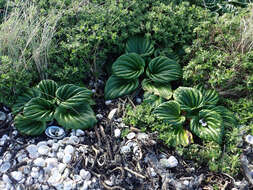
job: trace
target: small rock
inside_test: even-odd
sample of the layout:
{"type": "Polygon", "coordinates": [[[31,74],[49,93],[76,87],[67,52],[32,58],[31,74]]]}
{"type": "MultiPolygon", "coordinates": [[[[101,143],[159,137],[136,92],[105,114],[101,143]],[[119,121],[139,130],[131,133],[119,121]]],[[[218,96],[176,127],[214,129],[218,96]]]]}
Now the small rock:
{"type": "Polygon", "coordinates": [[[164,158],[160,159],[160,163],[162,167],[167,168],[172,168],[177,166],[178,165],[178,161],[177,160],[174,156],[170,156],[169,159],[164,158]]]}
{"type": "Polygon", "coordinates": [[[112,100],[107,100],[106,102],[105,100],[105,105],[110,105],[112,102],[112,100]]]}
{"type": "Polygon", "coordinates": [[[90,172],[83,169],[81,169],[80,172],[80,176],[85,180],[90,180],[91,176],[90,172]]]}
{"type": "Polygon", "coordinates": [[[5,121],[6,117],[7,117],[5,113],[1,111],[0,112],[0,122],[5,121]]]}
{"type": "Polygon", "coordinates": [[[52,146],[52,150],[55,151],[57,151],[60,145],[59,143],[54,143],[52,146]]]}
{"type": "Polygon", "coordinates": [[[23,179],[23,174],[19,171],[13,171],[15,172],[11,172],[11,176],[17,181],[19,182],[20,181],[23,179]]]}
{"type": "Polygon", "coordinates": [[[10,162],[4,162],[0,167],[0,173],[4,173],[9,170],[11,166],[10,162]]]}
{"type": "Polygon", "coordinates": [[[66,155],[64,155],[63,159],[63,163],[67,164],[71,162],[72,158],[72,156],[68,154],[66,155]]]}
{"type": "Polygon", "coordinates": [[[74,145],[79,143],[80,141],[78,137],[76,136],[71,136],[69,139],[69,144],[74,144],[74,145]]]}
{"type": "Polygon", "coordinates": [[[26,180],[25,184],[28,186],[32,185],[34,180],[33,180],[32,176],[28,176],[26,180]]]}
{"type": "Polygon", "coordinates": [[[49,148],[47,145],[41,145],[40,147],[39,145],[38,152],[39,154],[43,155],[47,155],[50,149],[49,148]]]}
{"type": "Polygon", "coordinates": [[[108,119],[111,120],[112,120],[112,119],[117,111],[117,108],[113,108],[115,109],[112,109],[108,115],[108,119]]]}
{"type": "Polygon", "coordinates": [[[149,167],[148,170],[149,173],[151,177],[155,177],[157,174],[153,168],[149,167]]]}
{"type": "Polygon", "coordinates": [[[45,159],[41,158],[38,158],[34,160],[35,167],[36,166],[44,167],[46,164],[45,159]]]}
{"type": "Polygon", "coordinates": [[[141,104],[142,100],[141,98],[136,98],[136,103],[141,104]]]}
{"type": "Polygon", "coordinates": [[[8,176],[9,175],[3,174],[2,179],[4,182],[8,184],[9,183],[11,183],[11,181],[8,176]]]}
{"type": "Polygon", "coordinates": [[[38,153],[38,147],[36,145],[33,144],[29,145],[27,148],[26,146],[26,150],[27,150],[29,154],[33,155],[38,153]]]}
{"type": "Polygon", "coordinates": [[[55,158],[48,158],[44,161],[47,163],[47,168],[50,169],[54,168],[58,166],[58,160],[55,158]]]}
{"type": "Polygon", "coordinates": [[[96,93],[96,89],[92,89],[92,93],[96,93]]]}
{"type": "Polygon", "coordinates": [[[81,176],[79,175],[75,175],[74,174],[73,179],[76,183],[81,183],[83,181],[81,176]]]}
{"type": "Polygon", "coordinates": [[[120,151],[122,154],[126,154],[130,152],[131,150],[129,146],[122,146],[120,151]]]}
{"type": "Polygon", "coordinates": [[[51,139],[47,141],[47,143],[50,147],[51,146],[54,144],[54,140],[51,139]]]}
{"type": "Polygon", "coordinates": [[[61,151],[60,150],[57,154],[57,158],[60,160],[63,159],[64,155],[65,154],[61,151]]]}
{"type": "Polygon", "coordinates": [[[114,135],[116,138],[120,137],[121,133],[121,130],[119,129],[115,129],[114,131],[114,135]]]}
{"type": "Polygon", "coordinates": [[[35,178],[33,179],[38,179],[39,177],[39,172],[37,171],[32,171],[30,175],[31,175],[31,177],[35,178]]]}
{"type": "Polygon", "coordinates": [[[43,145],[47,145],[47,142],[45,141],[40,141],[37,145],[37,147],[39,147],[43,145]]]}
{"type": "Polygon", "coordinates": [[[58,166],[58,170],[60,174],[61,172],[61,175],[67,166],[66,164],[62,163],[61,162],[58,166]]]}
{"type": "Polygon", "coordinates": [[[85,132],[83,130],[79,129],[77,129],[76,132],[76,136],[80,137],[81,136],[85,135],[85,132]]]}
{"type": "Polygon", "coordinates": [[[67,154],[73,154],[75,150],[75,148],[73,146],[69,145],[67,145],[64,150],[64,153],[67,154]]]}
{"type": "Polygon", "coordinates": [[[98,114],[97,113],[96,118],[100,120],[103,119],[103,115],[102,114],[98,114]]]}
{"type": "Polygon", "coordinates": [[[253,136],[251,135],[247,135],[245,138],[245,140],[248,144],[253,145],[253,136]]]}
{"type": "Polygon", "coordinates": [[[127,139],[131,140],[132,139],[137,135],[133,132],[132,132],[127,135],[127,139]]]}
{"type": "Polygon", "coordinates": [[[49,177],[48,182],[49,183],[55,186],[56,185],[58,185],[62,178],[61,174],[58,172],[54,172],[52,176],[49,177]]]}

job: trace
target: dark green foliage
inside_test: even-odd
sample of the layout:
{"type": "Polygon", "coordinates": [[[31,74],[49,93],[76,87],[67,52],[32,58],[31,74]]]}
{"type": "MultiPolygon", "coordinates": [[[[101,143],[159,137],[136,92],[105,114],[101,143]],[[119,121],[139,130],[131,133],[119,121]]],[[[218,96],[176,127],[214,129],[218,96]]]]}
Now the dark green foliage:
{"type": "Polygon", "coordinates": [[[19,97],[16,103],[13,108],[15,114],[19,114],[14,119],[15,126],[22,134],[31,135],[39,135],[44,132],[46,127],[46,123],[55,119],[58,123],[66,129],[85,129],[91,127],[96,123],[96,119],[93,111],[89,105],[94,102],[91,99],[91,91],[83,87],[79,87],[72,84],[63,85],[59,87],[55,81],[49,80],[43,80],[37,85],[38,86],[28,90],[23,96],[19,97]]]}

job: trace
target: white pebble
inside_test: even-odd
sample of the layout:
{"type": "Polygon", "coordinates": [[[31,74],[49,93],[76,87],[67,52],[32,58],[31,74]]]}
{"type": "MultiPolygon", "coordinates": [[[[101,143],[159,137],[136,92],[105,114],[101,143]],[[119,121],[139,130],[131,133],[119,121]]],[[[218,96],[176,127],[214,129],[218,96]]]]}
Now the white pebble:
{"type": "Polygon", "coordinates": [[[129,146],[122,146],[120,151],[122,154],[126,154],[130,152],[131,150],[129,146]]]}
{"type": "Polygon", "coordinates": [[[47,141],[47,144],[51,146],[54,144],[54,140],[51,139],[47,141]]]}
{"type": "Polygon", "coordinates": [[[132,132],[127,135],[127,139],[131,140],[132,139],[137,135],[133,132],[132,132]]]}
{"type": "Polygon", "coordinates": [[[68,154],[66,155],[64,155],[63,159],[63,163],[66,163],[67,164],[71,162],[72,158],[72,156],[68,154]]]}
{"type": "Polygon", "coordinates": [[[50,169],[54,168],[58,166],[58,160],[55,158],[48,158],[44,161],[47,163],[47,168],[50,169]]]}
{"type": "Polygon", "coordinates": [[[90,180],[91,176],[90,172],[86,170],[82,169],[80,171],[80,176],[85,180],[90,180]]]}
{"type": "Polygon", "coordinates": [[[7,175],[5,174],[3,174],[2,179],[4,182],[8,184],[9,183],[11,183],[11,181],[7,175]]]}
{"type": "Polygon", "coordinates": [[[13,171],[15,172],[11,172],[11,176],[17,181],[19,182],[20,181],[23,179],[23,174],[19,171],[13,171]]]}
{"type": "Polygon", "coordinates": [[[72,145],[78,144],[80,140],[79,139],[77,136],[71,136],[69,139],[69,144],[74,144],[72,145]]]}
{"type": "Polygon", "coordinates": [[[38,152],[39,154],[43,155],[47,155],[50,149],[49,148],[47,145],[41,145],[40,147],[39,145],[38,152]]]}
{"type": "Polygon", "coordinates": [[[140,98],[136,98],[136,101],[139,105],[142,101],[142,99],[140,98]]]}
{"type": "Polygon", "coordinates": [[[178,161],[174,156],[170,156],[169,159],[164,158],[160,159],[160,163],[162,167],[167,168],[172,168],[177,166],[178,165],[178,161]]]}
{"type": "Polygon", "coordinates": [[[82,136],[86,133],[82,130],[80,129],[77,129],[76,132],[76,136],[79,136],[77,137],[82,136]]]}
{"type": "Polygon", "coordinates": [[[245,141],[249,144],[253,145],[253,136],[252,135],[248,135],[245,137],[245,141]]]}
{"type": "Polygon", "coordinates": [[[38,151],[38,147],[36,145],[32,144],[30,145],[27,147],[26,146],[26,150],[27,150],[29,154],[33,155],[37,153],[38,151]]]}
{"type": "Polygon", "coordinates": [[[35,179],[39,178],[39,172],[38,171],[34,172],[36,171],[32,171],[30,175],[32,176],[30,177],[33,177],[35,179]]]}
{"type": "Polygon", "coordinates": [[[61,172],[61,175],[67,166],[66,164],[62,163],[61,162],[58,166],[58,170],[60,174],[61,172]]]}
{"type": "Polygon", "coordinates": [[[113,108],[115,109],[112,109],[108,115],[108,119],[111,120],[112,120],[112,119],[116,113],[118,109],[117,108],[113,108]]]}
{"type": "Polygon", "coordinates": [[[103,115],[102,114],[98,114],[97,113],[96,118],[100,120],[103,119],[103,115]]]}
{"type": "Polygon", "coordinates": [[[52,146],[52,150],[55,151],[57,151],[60,145],[59,143],[54,143],[52,146]]]}
{"type": "Polygon", "coordinates": [[[33,184],[33,180],[32,176],[28,176],[26,180],[25,184],[28,186],[33,184]]]}
{"type": "Polygon", "coordinates": [[[0,172],[3,173],[4,173],[9,170],[11,166],[10,162],[4,162],[0,167],[0,172]]]}
{"type": "Polygon", "coordinates": [[[40,141],[37,145],[37,147],[39,147],[43,145],[47,145],[47,142],[45,141],[40,141]]]}
{"type": "Polygon", "coordinates": [[[64,150],[64,153],[67,154],[73,154],[75,150],[75,148],[73,146],[69,145],[67,145],[64,150]]]}
{"type": "Polygon", "coordinates": [[[46,160],[42,158],[38,158],[34,160],[34,164],[37,166],[44,167],[46,163],[45,161],[46,160]]]}
{"type": "Polygon", "coordinates": [[[121,133],[121,130],[119,129],[115,129],[114,131],[114,135],[116,138],[120,137],[121,133]]]}
{"type": "Polygon", "coordinates": [[[105,100],[105,105],[110,105],[112,102],[112,100],[107,100],[106,102],[105,100]]]}
{"type": "Polygon", "coordinates": [[[57,154],[57,158],[60,160],[63,159],[64,155],[65,154],[61,151],[60,150],[57,154]]]}

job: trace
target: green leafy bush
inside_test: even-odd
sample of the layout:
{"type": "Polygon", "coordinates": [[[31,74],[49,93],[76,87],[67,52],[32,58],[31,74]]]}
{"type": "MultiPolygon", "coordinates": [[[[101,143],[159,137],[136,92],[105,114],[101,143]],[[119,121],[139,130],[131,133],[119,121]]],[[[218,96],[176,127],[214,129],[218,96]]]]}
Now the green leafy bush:
{"type": "Polygon", "coordinates": [[[139,86],[140,81],[145,78],[141,84],[144,90],[161,96],[168,99],[171,97],[171,87],[169,82],[179,79],[182,75],[181,67],[177,62],[171,59],[164,56],[160,56],[153,59],[148,63],[149,59],[148,55],[152,55],[154,48],[149,40],[144,38],[138,37],[132,37],[127,42],[126,51],[127,53],[121,56],[113,63],[112,68],[112,75],[106,83],[105,90],[105,99],[112,99],[126,95],[131,93],[136,90],[139,86]],[[142,57],[146,57],[145,61],[142,57]]]}
{"type": "Polygon", "coordinates": [[[188,145],[193,142],[193,134],[197,136],[203,140],[210,141],[214,141],[221,144],[224,128],[229,128],[235,126],[236,122],[232,113],[224,107],[216,105],[218,101],[218,96],[215,91],[211,90],[207,91],[200,87],[196,88],[180,87],[176,89],[173,95],[174,100],[171,100],[163,103],[156,108],[155,107],[154,113],[157,117],[165,121],[169,126],[172,130],[171,139],[175,144],[182,145],[188,145]]]}
{"type": "Polygon", "coordinates": [[[50,78],[59,81],[63,80],[73,83],[83,80],[88,77],[104,74],[103,66],[107,66],[114,62],[115,58],[125,52],[125,43],[128,38],[132,36],[141,35],[145,34],[154,44],[156,50],[155,55],[163,55],[170,58],[174,58],[184,54],[184,49],[191,44],[192,40],[197,36],[193,32],[194,28],[198,26],[200,21],[206,20],[210,15],[205,10],[199,7],[193,6],[185,2],[179,5],[175,5],[167,1],[142,0],[128,1],[91,1],[88,3],[83,3],[77,2],[73,3],[63,15],[59,24],[60,26],[55,39],[58,43],[50,51],[50,61],[55,64],[50,65],[50,78]],[[72,77],[71,67],[78,68],[78,72],[79,76],[72,77]],[[71,71],[62,77],[62,69],[71,71]]]}
{"type": "Polygon", "coordinates": [[[189,64],[184,67],[184,72],[183,76],[186,80],[188,84],[202,84],[210,86],[218,91],[220,95],[227,97],[246,97],[252,93],[252,81],[253,71],[252,54],[253,56],[252,41],[253,28],[252,21],[252,14],[248,14],[247,10],[238,15],[226,14],[213,20],[212,22],[206,22],[200,25],[195,31],[198,35],[198,39],[194,41],[194,43],[189,54],[190,60],[189,64]]]}
{"type": "Polygon", "coordinates": [[[91,127],[96,123],[96,119],[93,111],[89,104],[93,104],[91,97],[91,91],[83,87],[79,87],[72,84],[67,84],[62,86],[58,86],[57,83],[51,80],[43,80],[35,87],[30,89],[22,96],[18,97],[16,104],[13,106],[13,110],[16,115],[18,113],[14,120],[15,127],[23,134],[30,135],[39,135],[45,131],[46,127],[46,123],[55,119],[59,125],[63,126],[66,129],[85,129],[91,127]]]}

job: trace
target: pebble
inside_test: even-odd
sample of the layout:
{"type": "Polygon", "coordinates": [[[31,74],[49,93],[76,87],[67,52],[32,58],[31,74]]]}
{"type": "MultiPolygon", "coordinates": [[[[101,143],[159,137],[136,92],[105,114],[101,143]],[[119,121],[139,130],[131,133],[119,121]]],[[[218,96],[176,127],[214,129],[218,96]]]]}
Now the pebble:
{"type": "Polygon", "coordinates": [[[71,136],[69,139],[68,143],[71,144],[76,145],[74,144],[78,144],[80,141],[78,137],[76,136],[71,136]]]}
{"type": "Polygon", "coordinates": [[[47,141],[47,144],[51,146],[54,144],[54,140],[51,139],[47,141]]]}
{"type": "Polygon", "coordinates": [[[10,162],[4,162],[0,167],[0,172],[3,173],[4,173],[9,170],[11,166],[10,162]]]}
{"type": "Polygon", "coordinates": [[[55,151],[57,151],[60,145],[59,143],[54,143],[52,146],[52,150],[55,151]]]}
{"type": "Polygon", "coordinates": [[[66,155],[64,155],[63,159],[63,163],[67,164],[71,162],[72,158],[72,156],[68,154],[66,155]]]}
{"type": "Polygon", "coordinates": [[[45,159],[41,158],[38,158],[34,160],[35,167],[36,166],[44,167],[46,164],[45,159]]]}
{"type": "Polygon", "coordinates": [[[5,174],[3,174],[2,178],[5,183],[11,183],[11,181],[7,175],[5,174]]]}
{"type": "Polygon", "coordinates": [[[126,154],[130,152],[131,150],[129,146],[122,146],[120,150],[120,151],[122,154],[126,154]]]}
{"type": "Polygon", "coordinates": [[[50,149],[49,148],[47,145],[41,145],[40,147],[39,145],[38,152],[39,154],[43,155],[47,155],[50,149]]]}
{"type": "Polygon", "coordinates": [[[73,154],[75,150],[75,148],[73,146],[69,145],[67,145],[64,150],[64,154],[73,154]]]}
{"type": "Polygon", "coordinates": [[[85,132],[83,130],[79,129],[77,129],[76,132],[76,136],[80,137],[81,136],[85,135],[85,132]]]}
{"type": "Polygon", "coordinates": [[[44,161],[47,163],[47,168],[50,169],[54,168],[58,166],[58,160],[55,158],[48,158],[44,161]]]}
{"type": "Polygon", "coordinates": [[[113,108],[115,109],[112,109],[108,115],[108,119],[111,120],[112,120],[112,119],[116,113],[117,112],[117,108],[113,108]]]}
{"type": "Polygon", "coordinates": [[[167,168],[173,168],[177,166],[178,165],[178,161],[174,156],[170,156],[169,159],[164,158],[160,159],[160,163],[162,167],[167,168]]]}
{"type": "Polygon", "coordinates": [[[131,140],[132,139],[137,135],[133,132],[131,132],[127,135],[127,139],[131,140]]]}
{"type": "Polygon", "coordinates": [[[112,102],[112,100],[107,100],[106,102],[105,100],[105,105],[110,105],[112,102]]]}
{"type": "Polygon", "coordinates": [[[45,141],[40,141],[37,145],[37,147],[39,147],[43,145],[47,145],[47,142],[45,141]]]}
{"type": "Polygon", "coordinates": [[[136,98],[136,103],[141,104],[142,100],[141,98],[136,98]]]}
{"type": "Polygon", "coordinates": [[[12,173],[11,171],[11,176],[17,181],[19,182],[20,181],[23,179],[23,174],[19,171],[13,171],[12,173]]]}
{"type": "Polygon", "coordinates": [[[61,162],[58,166],[58,170],[60,174],[61,172],[61,175],[67,166],[66,164],[62,163],[61,162]]]}
{"type": "Polygon", "coordinates": [[[116,138],[120,137],[121,133],[121,130],[119,129],[115,129],[114,131],[114,135],[116,138]]]}
{"type": "Polygon", "coordinates": [[[80,173],[79,175],[85,180],[90,180],[91,176],[90,172],[86,170],[82,169],[81,168],[80,173]]]}
{"type": "Polygon", "coordinates": [[[245,138],[245,140],[248,144],[253,145],[253,136],[251,135],[247,135],[245,138]]]}
{"type": "Polygon", "coordinates": [[[38,147],[36,145],[33,144],[29,145],[27,148],[26,146],[26,150],[27,150],[29,154],[33,155],[38,153],[38,147]]]}
{"type": "Polygon", "coordinates": [[[103,119],[103,115],[102,114],[98,114],[97,113],[96,118],[100,120],[103,119]]]}
{"type": "Polygon", "coordinates": [[[57,152],[57,157],[59,160],[63,159],[64,155],[65,154],[61,151],[57,152]]]}
{"type": "Polygon", "coordinates": [[[0,121],[5,121],[6,117],[7,117],[5,113],[0,111],[0,121]]]}

